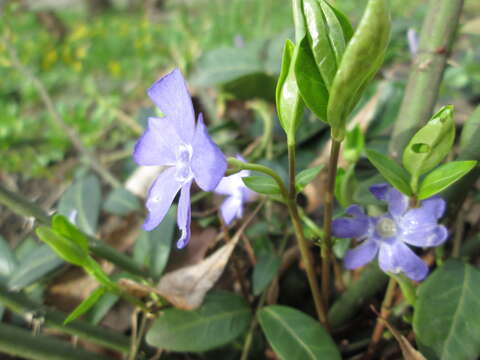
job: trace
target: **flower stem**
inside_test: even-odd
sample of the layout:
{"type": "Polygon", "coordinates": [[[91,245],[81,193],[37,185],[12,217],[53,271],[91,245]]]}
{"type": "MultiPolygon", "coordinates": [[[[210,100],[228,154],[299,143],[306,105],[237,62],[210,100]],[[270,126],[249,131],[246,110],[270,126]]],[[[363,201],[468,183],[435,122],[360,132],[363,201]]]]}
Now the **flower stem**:
{"type": "Polygon", "coordinates": [[[301,221],[296,202],[295,169],[296,165],[295,156],[295,145],[289,145],[288,148],[289,170],[289,188],[287,205],[294,228],[296,237],[302,260],[306,269],[307,276],[312,295],[314,301],[317,314],[319,319],[322,324],[329,328],[326,308],[324,303],[322,297],[314,268],[312,256],[305,238],[301,221]]]}
{"type": "Polygon", "coordinates": [[[322,294],[324,295],[325,305],[328,309],[330,288],[330,263],[332,243],[331,236],[332,226],[333,208],[334,196],[335,182],[338,163],[338,160],[341,142],[332,138],[331,150],[330,155],[328,171],[327,186],[324,203],[324,237],[322,243],[321,253],[322,257],[322,294]]]}
{"type": "Polygon", "coordinates": [[[384,321],[388,318],[395,295],[395,291],[397,286],[397,281],[392,277],[390,277],[386,292],[382,303],[380,315],[378,316],[374,330],[366,353],[363,360],[369,360],[374,354],[376,347],[380,341],[385,325],[384,321]]]}

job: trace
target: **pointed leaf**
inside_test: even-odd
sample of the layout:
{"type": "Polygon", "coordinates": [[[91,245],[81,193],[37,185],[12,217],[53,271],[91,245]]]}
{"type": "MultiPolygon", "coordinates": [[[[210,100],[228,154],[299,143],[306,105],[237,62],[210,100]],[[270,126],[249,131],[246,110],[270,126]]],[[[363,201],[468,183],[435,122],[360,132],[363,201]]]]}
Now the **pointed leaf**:
{"type": "Polygon", "coordinates": [[[252,190],[258,193],[269,195],[276,195],[281,194],[280,189],[277,183],[271,177],[265,176],[249,176],[247,177],[243,177],[242,179],[245,185],[252,190]]]}
{"type": "Polygon", "coordinates": [[[399,165],[395,161],[384,155],[376,151],[367,149],[366,154],[369,160],[377,169],[386,180],[393,186],[403,193],[409,196],[413,194],[409,183],[409,177],[407,172],[399,165]]]}
{"type": "Polygon", "coordinates": [[[421,185],[419,191],[418,196],[419,200],[428,198],[442,191],[461,178],[473,169],[478,162],[471,160],[469,161],[456,161],[447,163],[439,167],[426,176],[421,185]]]}
{"type": "Polygon", "coordinates": [[[91,292],[91,294],[76,307],[68,316],[64,321],[64,325],[76,319],[92,308],[99,300],[101,296],[105,293],[106,290],[102,285],[91,292]]]}
{"type": "Polygon", "coordinates": [[[217,348],[234,340],[246,330],[251,320],[251,310],[242,298],[231,293],[218,291],[208,295],[202,307],[194,311],[177,310],[173,308],[162,311],[147,334],[146,341],[151,345],[168,351],[199,352],[217,348]]]}
{"type": "Polygon", "coordinates": [[[0,279],[3,277],[7,277],[15,270],[18,265],[17,259],[14,253],[11,249],[9,245],[1,235],[0,238],[0,279]]]}
{"type": "Polygon", "coordinates": [[[426,125],[416,132],[408,144],[403,153],[402,161],[404,166],[410,173],[413,177],[417,177],[433,169],[445,158],[452,148],[455,137],[455,126],[453,118],[453,106],[449,105],[444,107],[429,120],[426,125]]]}
{"type": "Polygon", "coordinates": [[[317,175],[321,172],[324,167],[324,165],[323,164],[310,168],[306,169],[297,174],[295,180],[296,184],[296,188],[298,192],[302,190],[312,181],[314,180],[317,175]]]}
{"type": "Polygon", "coordinates": [[[276,355],[283,360],[314,360],[327,359],[332,360],[341,359],[340,353],[331,337],[320,324],[320,323],[307,315],[295,309],[285,306],[273,305],[262,308],[259,313],[259,322],[266,336],[276,355]]]}

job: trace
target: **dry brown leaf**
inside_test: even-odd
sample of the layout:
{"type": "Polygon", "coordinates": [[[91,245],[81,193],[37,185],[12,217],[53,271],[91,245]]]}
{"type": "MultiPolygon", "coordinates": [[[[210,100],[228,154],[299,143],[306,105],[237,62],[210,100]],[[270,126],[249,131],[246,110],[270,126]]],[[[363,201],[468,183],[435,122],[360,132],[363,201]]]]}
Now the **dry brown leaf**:
{"type": "Polygon", "coordinates": [[[229,242],[217,250],[199,263],[182,268],[168,273],[162,277],[157,287],[157,293],[166,299],[176,307],[183,309],[190,310],[196,309],[201,305],[206,294],[213,286],[221,276],[230,257],[243,232],[264,203],[262,201],[244,222],[229,242]]]}
{"type": "MultiPolygon", "coordinates": [[[[365,132],[373,119],[379,101],[385,85],[382,83],[377,88],[376,92],[364,106],[349,123],[347,127],[349,129],[353,129],[358,123],[363,133],[365,132]]],[[[310,184],[307,185],[304,190],[305,195],[308,201],[307,212],[311,212],[318,208],[323,202],[323,194],[325,193],[327,180],[327,166],[325,167],[310,184]]],[[[317,158],[312,162],[311,167],[323,164],[327,164],[330,154],[331,141],[329,140],[326,144],[323,150],[317,158]]],[[[338,162],[339,167],[347,165],[341,151],[338,162]]]]}
{"type": "Polygon", "coordinates": [[[418,351],[413,347],[407,339],[387,321],[382,319],[389,330],[397,341],[400,347],[404,360],[426,360],[426,358],[418,351]]]}

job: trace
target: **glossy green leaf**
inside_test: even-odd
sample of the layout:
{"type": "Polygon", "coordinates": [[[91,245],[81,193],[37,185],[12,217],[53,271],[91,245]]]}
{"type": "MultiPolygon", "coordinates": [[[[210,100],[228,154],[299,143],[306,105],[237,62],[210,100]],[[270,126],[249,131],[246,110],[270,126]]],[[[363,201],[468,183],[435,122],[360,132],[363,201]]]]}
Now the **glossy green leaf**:
{"type": "Polygon", "coordinates": [[[119,296],[112,293],[104,293],[98,300],[87,313],[84,318],[87,321],[95,325],[99,324],[102,320],[107,314],[110,310],[119,300],[119,296]]]}
{"type": "Polygon", "coordinates": [[[12,274],[18,265],[17,259],[14,253],[11,249],[9,245],[0,234],[0,278],[5,278],[12,274]]]}
{"type": "Polygon", "coordinates": [[[344,142],[343,153],[344,158],[350,163],[356,163],[360,157],[364,149],[365,145],[365,139],[359,124],[353,128],[353,129],[347,132],[346,137],[344,142]]]}
{"type": "Polygon", "coordinates": [[[295,39],[296,43],[298,43],[305,37],[306,33],[306,26],[305,19],[303,13],[303,0],[292,0],[292,9],[295,31],[295,39]]]}
{"type": "Polygon", "coordinates": [[[447,155],[451,150],[455,137],[455,126],[453,118],[453,106],[449,105],[444,107],[431,118],[412,138],[404,150],[402,160],[404,166],[410,173],[413,177],[417,177],[431,170],[439,164],[447,155]]]}
{"type": "Polygon", "coordinates": [[[114,188],[109,194],[103,205],[104,210],[113,214],[123,216],[140,209],[141,207],[139,199],[133,194],[125,188],[114,188]]]}
{"type": "Polygon", "coordinates": [[[322,360],[327,359],[332,360],[341,359],[341,355],[334,342],[330,336],[320,323],[309,316],[295,309],[285,306],[273,305],[262,308],[259,313],[259,321],[269,343],[278,357],[283,360],[322,360]]]}
{"type": "Polygon", "coordinates": [[[34,248],[25,255],[20,261],[16,271],[9,278],[7,285],[10,290],[18,291],[42,278],[57,268],[65,262],[46,244],[43,244],[34,248]]]}
{"type": "Polygon", "coordinates": [[[393,160],[386,156],[376,151],[367,149],[366,154],[369,160],[381,174],[390,184],[403,193],[409,196],[413,194],[409,184],[409,176],[405,169],[404,169],[393,160]]]}
{"type": "Polygon", "coordinates": [[[329,97],[329,93],[315,62],[307,37],[306,37],[299,43],[298,54],[294,65],[295,69],[295,75],[302,98],[306,106],[321,120],[327,122],[327,106],[329,97]]]}
{"type": "Polygon", "coordinates": [[[146,338],[147,343],[158,348],[170,351],[193,352],[201,352],[219,347],[232,341],[245,332],[251,322],[251,310],[242,298],[231,293],[217,291],[207,295],[204,303],[199,309],[192,311],[181,310],[172,308],[162,311],[148,332],[146,338]]]}
{"type": "Polygon", "coordinates": [[[354,202],[354,195],[358,185],[357,180],[355,174],[355,165],[350,165],[347,170],[343,172],[343,174],[337,172],[337,176],[335,190],[335,195],[340,204],[345,208],[354,202]]]}
{"type": "Polygon", "coordinates": [[[75,224],[83,231],[87,234],[92,236],[96,233],[101,203],[101,189],[100,182],[95,175],[90,175],[76,180],[73,185],[70,186],[62,196],[58,205],[58,212],[68,218],[72,211],[76,211],[75,224]]]}
{"type": "Polygon", "coordinates": [[[262,293],[270,283],[276,275],[277,271],[281,264],[281,258],[273,252],[263,252],[257,257],[257,261],[254,269],[252,278],[253,286],[253,292],[256,296],[262,293]]]}
{"type": "Polygon", "coordinates": [[[369,0],[363,16],[352,38],[346,48],[330,89],[330,97],[327,112],[327,122],[332,126],[332,135],[338,142],[344,139],[346,128],[346,120],[359,100],[364,89],[382,65],[390,35],[391,23],[387,0],[369,0]]]}
{"type": "Polygon", "coordinates": [[[418,194],[418,199],[425,199],[434,195],[442,191],[461,178],[473,169],[478,162],[472,160],[470,161],[459,161],[449,162],[437,168],[427,175],[421,184],[418,194]]]}
{"type": "Polygon", "coordinates": [[[88,261],[89,256],[88,251],[80,246],[75,242],[67,238],[48,227],[44,226],[40,226],[35,231],[40,240],[41,240],[47,244],[63,259],[68,262],[82,267],[86,265],[88,261]]]}
{"type": "Polygon", "coordinates": [[[307,35],[309,44],[318,70],[327,89],[331,87],[338,65],[345,49],[345,41],[342,28],[333,11],[323,0],[303,0],[303,12],[307,29],[307,35]]]}
{"type": "Polygon", "coordinates": [[[277,111],[280,123],[287,136],[288,144],[295,145],[295,134],[298,127],[303,116],[304,109],[303,104],[297,84],[294,71],[295,60],[298,55],[298,50],[292,42],[287,39],[285,45],[282,61],[282,66],[276,89],[276,99],[277,111]]]}
{"type": "Polygon", "coordinates": [[[413,326],[421,352],[426,355],[428,359],[457,360],[470,360],[477,359],[480,355],[480,300],[480,272],[470,265],[456,260],[448,260],[445,264],[436,270],[420,286],[413,321],[413,326]]]}
{"type": "Polygon", "coordinates": [[[100,298],[106,291],[106,290],[102,285],[91,292],[91,294],[76,307],[68,316],[64,321],[64,325],[76,319],[85,313],[89,310],[98,302],[100,298]]]}
{"type": "Polygon", "coordinates": [[[296,186],[296,190],[299,192],[303,190],[310,182],[314,180],[317,175],[321,172],[324,167],[324,165],[323,164],[310,168],[306,169],[297,174],[295,180],[296,186]]]}
{"type": "Polygon", "coordinates": [[[256,192],[261,194],[272,195],[276,195],[281,194],[280,188],[276,182],[271,177],[265,176],[250,176],[244,177],[242,179],[245,185],[252,190],[256,192]]]}

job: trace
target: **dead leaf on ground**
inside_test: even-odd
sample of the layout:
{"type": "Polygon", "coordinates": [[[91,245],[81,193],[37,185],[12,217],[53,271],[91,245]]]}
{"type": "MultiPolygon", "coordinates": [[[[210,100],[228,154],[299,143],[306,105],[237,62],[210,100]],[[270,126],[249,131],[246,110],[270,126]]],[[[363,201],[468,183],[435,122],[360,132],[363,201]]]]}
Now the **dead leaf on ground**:
{"type": "Polygon", "coordinates": [[[407,339],[386,320],[382,319],[389,330],[397,341],[400,347],[404,360],[426,360],[426,358],[417,350],[413,347],[407,339]]]}
{"type": "Polygon", "coordinates": [[[157,293],[166,299],[176,307],[187,310],[192,310],[197,308],[201,305],[206,294],[214,285],[221,276],[230,257],[244,230],[256,215],[264,202],[262,202],[257,207],[243,223],[229,242],[197,264],[184,267],[168,273],[162,277],[157,287],[157,293]]]}

